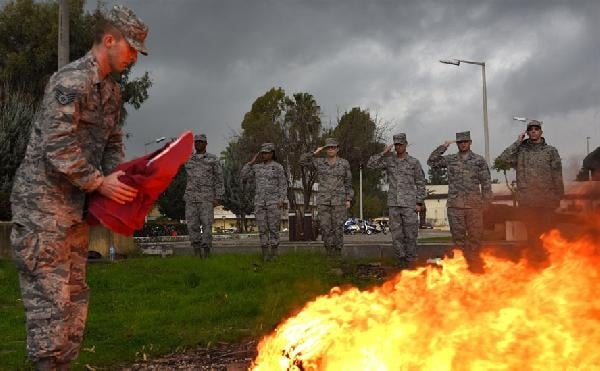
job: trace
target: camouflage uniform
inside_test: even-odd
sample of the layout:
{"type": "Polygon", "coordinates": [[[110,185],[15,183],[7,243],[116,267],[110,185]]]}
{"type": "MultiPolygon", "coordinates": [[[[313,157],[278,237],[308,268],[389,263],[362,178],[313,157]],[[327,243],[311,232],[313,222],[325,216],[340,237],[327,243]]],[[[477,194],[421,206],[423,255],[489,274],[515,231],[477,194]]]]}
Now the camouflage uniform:
{"type": "MultiPolygon", "coordinates": [[[[100,79],[98,62],[90,51],[83,57],[63,67],[51,77],[46,87],[41,107],[32,126],[32,130],[25,156],[16,174],[11,199],[14,226],[11,235],[11,242],[19,274],[22,296],[26,314],[28,355],[37,368],[61,368],[77,356],[83,337],[87,313],[89,290],[85,280],[89,229],[83,218],[86,193],[96,190],[102,183],[104,174],[110,173],[123,159],[122,132],[119,121],[122,104],[120,86],[110,76],[100,79]]],[[[110,21],[127,35],[127,31],[138,32],[134,37],[141,37],[138,44],[142,46],[148,28],[128,9],[116,6],[109,15],[110,21]]]]}
{"type": "MultiPolygon", "coordinates": [[[[346,202],[352,201],[354,193],[352,186],[352,178],[349,164],[347,160],[341,158],[337,158],[335,164],[330,164],[326,158],[315,158],[313,152],[309,152],[302,155],[300,159],[300,164],[317,172],[317,176],[319,184],[319,190],[317,194],[317,209],[319,222],[326,251],[331,255],[341,255],[341,251],[343,246],[343,225],[346,218],[346,202]]],[[[328,138],[326,142],[326,147],[332,146],[337,147],[338,143],[334,138],[328,138]]]]}
{"type": "MultiPolygon", "coordinates": [[[[459,153],[443,156],[448,147],[440,145],[431,154],[428,160],[428,166],[448,169],[448,199],[447,204],[448,218],[454,243],[463,249],[467,259],[478,256],[478,252],[483,234],[483,208],[492,202],[492,196],[490,170],[484,158],[470,151],[464,154],[459,153]]],[[[470,132],[456,133],[456,141],[470,141],[470,132]]]]}
{"type": "MultiPolygon", "coordinates": [[[[287,197],[287,180],[283,166],[275,161],[271,161],[266,163],[245,164],[241,170],[241,175],[242,179],[247,180],[253,177],[256,185],[254,202],[256,222],[259,230],[260,241],[263,252],[263,257],[266,261],[277,255],[277,250],[279,243],[279,235],[281,220],[281,210],[278,206],[278,202],[283,202],[287,197]]],[[[269,152],[274,151],[274,145],[270,143],[264,143],[261,148],[261,152],[269,152]]]]}
{"type": "MultiPolygon", "coordinates": [[[[366,167],[373,169],[386,169],[389,186],[387,204],[389,208],[390,228],[392,235],[394,253],[401,262],[411,262],[416,260],[417,254],[418,218],[415,206],[423,204],[426,195],[425,184],[425,176],[420,163],[417,159],[407,154],[405,158],[401,159],[388,153],[387,155],[377,154],[370,157],[366,167]]],[[[394,134],[394,143],[406,144],[406,134],[394,134]]]]}
{"type": "MultiPolygon", "coordinates": [[[[553,211],[560,205],[560,201],[564,193],[564,187],[562,175],[562,166],[561,159],[556,148],[547,144],[543,137],[540,143],[534,143],[527,139],[522,142],[517,141],[504,150],[499,158],[514,167],[516,171],[517,192],[516,196],[520,209],[521,216],[528,228],[528,238],[533,248],[541,248],[540,235],[551,227],[553,211]]],[[[534,125],[542,126],[540,122],[533,121],[534,125]]]]}
{"type": "MultiPolygon", "coordinates": [[[[194,250],[195,254],[201,256],[201,247],[204,251],[204,257],[208,257],[212,246],[212,226],[214,219],[214,208],[213,201],[222,199],[224,194],[223,174],[220,162],[214,154],[206,153],[194,153],[186,163],[185,168],[187,176],[187,180],[184,198],[186,205],[185,213],[191,243],[194,250]]],[[[194,140],[202,140],[206,142],[206,136],[202,134],[196,136],[194,140]]]]}

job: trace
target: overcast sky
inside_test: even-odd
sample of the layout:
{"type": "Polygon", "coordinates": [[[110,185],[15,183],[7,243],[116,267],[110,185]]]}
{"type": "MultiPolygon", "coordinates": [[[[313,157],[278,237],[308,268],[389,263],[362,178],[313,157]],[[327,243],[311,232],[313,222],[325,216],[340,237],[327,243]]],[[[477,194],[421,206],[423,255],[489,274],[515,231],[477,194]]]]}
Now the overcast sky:
{"type": "MultiPolygon", "coordinates": [[[[505,1],[383,1],[201,0],[124,0],[119,2],[106,1],[107,5],[122,3],[132,8],[151,28],[147,41],[149,57],[140,56],[134,72],[138,75],[147,70],[154,81],[149,100],[137,111],[131,109],[126,129],[133,137],[126,143],[128,158],[144,153],[144,143],[161,136],[176,136],[185,129],[207,133],[210,152],[220,153],[233,131],[240,129],[240,122],[254,100],[272,87],[282,87],[288,95],[301,91],[311,93],[322,108],[324,124],[334,123],[339,114],[356,106],[369,110],[381,120],[392,123],[392,132],[406,132],[410,143],[409,152],[425,164],[428,154],[446,139],[453,139],[457,131],[471,130],[474,151],[484,155],[481,67],[474,65],[453,66],[439,63],[438,59],[455,58],[486,62],[491,155],[493,159],[516,138],[523,126],[511,119],[516,115],[543,120],[546,140],[559,149],[565,168],[565,177],[572,177],[585,153],[587,135],[593,150],[600,142],[600,1],[509,0],[505,1]]],[[[94,8],[97,2],[88,0],[88,8],[94,8]]]]}

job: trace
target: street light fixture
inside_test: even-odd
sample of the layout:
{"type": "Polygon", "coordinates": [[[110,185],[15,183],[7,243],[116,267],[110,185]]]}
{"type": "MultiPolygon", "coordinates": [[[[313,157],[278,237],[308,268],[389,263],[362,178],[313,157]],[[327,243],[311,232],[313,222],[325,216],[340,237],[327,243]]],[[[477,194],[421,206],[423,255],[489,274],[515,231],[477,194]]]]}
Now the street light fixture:
{"type": "Polygon", "coordinates": [[[484,127],[485,149],[485,159],[488,164],[490,164],[489,141],[488,115],[487,108],[487,90],[486,83],[485,62],[470,61],[466,60],[454,59],[441,59],[440,62],[444,64],[448,64],[458,66],[462,63],[473,64],[481,66],[482,70],[483,92],[483,113],[484,127]]]}
{"type": "Polygon", "coordinates": [[[147,153],[147,146],[155,143],[159,143],[165,140],[167,138],[163,136],[161,137],[155,139],[155,140],[148,142],[144,144],[145,148],[145,153],[147,153]]]}
{"type": "Polygon", "coordinates": [[[443,59],[439,62],[446,64],[450,64],[454,65],[459,66],[461,61],[456,59],[443,59]]]}
{"type": "Polygon", "coordinates": [[[531,119],[526,117],[522,117],[514,116],[513,119],[515,121],[519,121],[525,123],[529,123],[533,121],[537,121],[541,123],[543,123],[543,121],[536,119],[531,119]]]}

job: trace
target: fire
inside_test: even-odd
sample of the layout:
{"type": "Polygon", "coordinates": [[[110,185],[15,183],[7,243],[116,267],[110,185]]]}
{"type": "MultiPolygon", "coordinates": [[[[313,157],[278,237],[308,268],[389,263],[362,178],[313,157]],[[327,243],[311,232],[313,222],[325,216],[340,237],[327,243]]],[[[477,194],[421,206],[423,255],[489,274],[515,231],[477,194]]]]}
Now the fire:
{"type": "Polygon", "coordinates": [[[411,271],[404,271],[380,286],[367,290],[333,288],[328,295],[321,296],[309,303],[295,316],[284,321],[273,333],[262,340],[258,347],[259,353],[252,367],[255,371],[294,370],[511,370],[600,369],[600,297],[598,289],[600,265],[600,249],[589,236],[569,242],[554,230],[543,236],[545,248],[550,252],[550,266],[540,270],[531,269],[523,259],[516,263],[485,254],[486,274],[476,275],[470,273],[460,253],[455,253],[455,258],[443,262],[443,269],[429,267],[411,271]]]}

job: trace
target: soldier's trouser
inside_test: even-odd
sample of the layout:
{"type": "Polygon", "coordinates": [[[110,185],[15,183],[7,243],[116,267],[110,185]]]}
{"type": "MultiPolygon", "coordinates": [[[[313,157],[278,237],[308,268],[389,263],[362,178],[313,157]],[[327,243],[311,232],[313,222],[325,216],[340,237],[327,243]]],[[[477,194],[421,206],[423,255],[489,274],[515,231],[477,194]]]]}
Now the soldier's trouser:
{"type": "Polygon", "coordinates": [[[417,256],[418,217],[415,208],[391,206],[389,208],[390,230],[392,235],[393,247],[394,253],[398,259],[412,261],[416,260],[417,256]]]}
{"type": "Polygon", "coordinates": [[[453,240],[456,245],[464,249],[467,249],[472,252],[477,251],[480,246],[483,233],[483,210],[478,208],[456,208],[450,207],[447,209],[448,219],[453,240]]]}
{"type": "Polygon", "coordinates": [[[480,247],[483,234],[483,210],[474,208],[469,209],[465,208],[453,208],[449,207],[447,211],[450,228],[454,244],[461,248],[466,262],[470,270],[474,272],[483,272],[484,263],[480,255],[480,247]]]}
{"type": "Polygon", "coordinates": [[[39,219],[39,213],[32,212],[32,218],[16,217],[10,238],[19,275],[22,297],[26,313],[27,343],[28,356],[32,362],[37,362],[41,359],[52,358],[59,363],[67,363],[77,357],[82,342],[87,315],[89,289],[85,280],[89,230],[87,224],[81,223],[68,227],[57,226],[51,215],[46,215],[39,219]]]}
{"type": "Polygon", "coordinates": [[[199,248],[203,248],[208,252],[212,246],[212,225],[214,221],[214,212],[212,202],[186,202],[186,208],[185,210],[188,232],[192,246],[197,254],[199,253],[199,248]]]}
{"type": "Polygon", "coordinates": [[[272,256],[276,254],[276,250],[279,244],[279,235],[281,220],[281,211],[276,204],[271,205],[255,206],[255,213],[256,221],[259,231],[261,247],[266,248],[270,247],[272,256]]]}
{"type": "Polygon", "coordinates": [[[554,208],[524,207],[519,208],[520,217],[526,227],[528,242],[528,248],[526,252],[527,260],[539,262],[546,260],[549,254],[543,246],[540,236],[554,227],[554,208]]]}
{"type": "Polygon", "coordinates": [[[343,227],[346,216],[346,209],[345,205],[318,205],[318,215],[324,246],[328,254],[336,253],[337,254],[341,253],[343,245],[343,227]]]}

